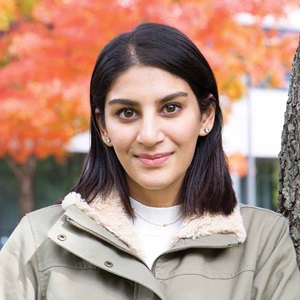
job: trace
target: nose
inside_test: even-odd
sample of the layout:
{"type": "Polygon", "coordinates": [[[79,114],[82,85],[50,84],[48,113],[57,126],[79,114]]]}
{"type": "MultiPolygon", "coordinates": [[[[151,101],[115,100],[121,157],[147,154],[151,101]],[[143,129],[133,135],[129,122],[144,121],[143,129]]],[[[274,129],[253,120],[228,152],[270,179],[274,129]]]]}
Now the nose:
{"type": "Polygon", "coordinates": [[[162,127],[160,122],[161,121],[156,118],[152,117],[146,117],[148,118],[143,118],[141,125],[139,129],[137,137],[137,141],[147,147],[152,147],[161,142],[164,140],[165,136],[163,132],[162,127]]]}

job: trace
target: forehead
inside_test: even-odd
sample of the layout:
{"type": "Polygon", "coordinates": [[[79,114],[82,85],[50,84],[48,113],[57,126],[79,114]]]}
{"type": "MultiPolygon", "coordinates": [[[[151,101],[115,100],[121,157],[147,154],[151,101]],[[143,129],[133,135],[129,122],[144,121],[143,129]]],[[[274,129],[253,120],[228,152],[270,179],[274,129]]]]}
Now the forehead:
{"type": "Polygon", "coordinates": [[[118,76],[112,85],[107,95],[106,100],[109,100],[113,98],[127,97],[135,99],[135,98],[156,96],[158,97],[162,97],[168,94],[176,92],[181,91],[185,92],[189,94],[193,93],[190,88],[189,84],[184,80],[164,70],[155,67],[141,66],[133,66],[128,69],[124,72],[118,76]]]}

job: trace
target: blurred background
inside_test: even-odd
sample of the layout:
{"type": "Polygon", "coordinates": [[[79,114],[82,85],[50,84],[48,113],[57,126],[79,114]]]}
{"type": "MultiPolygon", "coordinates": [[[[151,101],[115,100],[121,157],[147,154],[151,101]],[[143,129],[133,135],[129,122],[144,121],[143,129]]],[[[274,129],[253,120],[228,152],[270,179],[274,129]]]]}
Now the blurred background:
{"type": "Polygon", "coordinates": [[[117,34],[130,30],[142,22],[160,22],[176,27],[188,35],[197,45],[206,57],[214,70],[219,85],[222,106],[225,118],[224,133],[224,147],[228,156],[230,169],[236,192],[241,202],[277,210],[278,159],[285,108],[288,97],[289,76],[294,55],[297,47],[300,28],[300,15],[298,3],[291,0],[209,0],[155,0],[151,1],[141,0],[0,0],[0,249],[22,216],[28,212],[51,204],[66,194],[76,181],[89,148],[89,81],[97,55],[104,45],[117,34]]]}

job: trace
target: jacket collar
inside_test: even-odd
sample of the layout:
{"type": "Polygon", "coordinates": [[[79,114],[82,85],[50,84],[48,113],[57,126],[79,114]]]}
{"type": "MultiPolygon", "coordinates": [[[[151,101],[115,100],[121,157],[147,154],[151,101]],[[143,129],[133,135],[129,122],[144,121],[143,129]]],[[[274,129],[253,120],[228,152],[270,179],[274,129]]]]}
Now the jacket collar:
{"type": "MultiPolygon", "coordinates": [[[[227,216],[220,214],[205,214],[202,216],[194,216],[186,218],[173,240],[171,247],[173,249],[185,247],[225,247],[244,242],[246,238],[246,231],[244,227],[238,203],[233,212],[227,216]]],[[[99,197],[94,199],[89,205],[79,194],[72,192],[65,197],[62,203],[62,207],[66,210],[71,206],[75,206],[95,222],[105,228],[129,247],[129,249],[142,258],[143,256],[138,239],[133,229],[132,223],[126,213],[125,209],[116,192],[112,192],[105,200],[99,197]]]]}

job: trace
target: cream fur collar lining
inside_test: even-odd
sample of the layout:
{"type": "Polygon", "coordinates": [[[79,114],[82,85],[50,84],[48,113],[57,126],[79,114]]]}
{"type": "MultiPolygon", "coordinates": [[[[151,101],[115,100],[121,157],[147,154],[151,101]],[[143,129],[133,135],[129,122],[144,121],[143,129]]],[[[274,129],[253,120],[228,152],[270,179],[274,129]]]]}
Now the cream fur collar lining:
{"type": "MultiPolygon", "coordinates": [[[[79,194],[72,192],[66,196],[62,202],[63,209],[66,210],[69,206],[74,205],[78,207],[82,211],[97,223],[101,225],[120,239],[134,252],[141,257],[143,257],[139,244],[138,239],[135,233],[130,219],[128,218],[123,205],[116,193],[112,193],[109,197],[104,200],[100,198],[95,198],[89,205],[79,194]]],[[[200,217],[196,216],[191,217],[184,220],[182,225],[173,240],[172,247],[180,238],[188,238],[195,239],[200,236],[205,236],[220,233],[225,234],[232,233],[236,235],[239,243],[243,243],[246,238],[246,233],[238,204],[231,215],[226,216],[219,214],[214,215],[206,214],[200,217]]]]}

